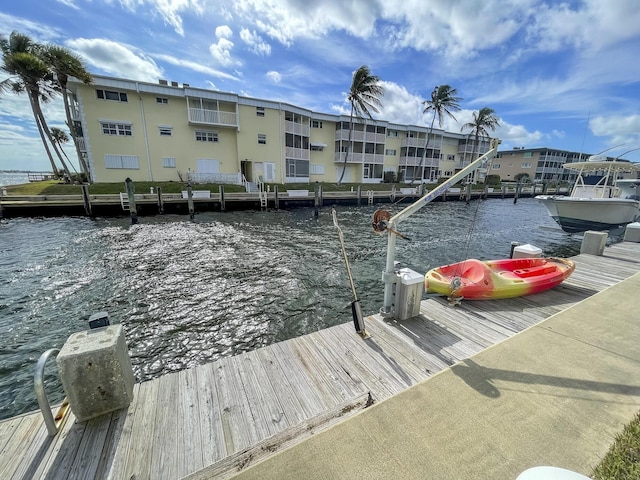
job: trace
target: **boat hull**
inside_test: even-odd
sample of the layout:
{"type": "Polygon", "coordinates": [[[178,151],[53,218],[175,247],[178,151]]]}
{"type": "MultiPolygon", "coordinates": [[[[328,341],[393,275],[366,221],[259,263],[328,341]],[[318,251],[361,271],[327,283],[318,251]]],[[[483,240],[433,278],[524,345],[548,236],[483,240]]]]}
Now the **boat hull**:
{"type": "Polygon", "coordinates": [[[428,293],[438,293],[453,298],[460,297],[471,300],[481,300],[510,298],[533,294],[545,291],[558,285],[573,273],[576,265],[571,260],[558,258],[523,258],[486,261],[471,259],[449,265],[438,267],[429,271],[425,276],[425,288],[428,293]]]}
{"type": "Polygon", "coordinates": [[[632,199],[614,198],[581,198],[543,195],[535,197],[544,204],[550,215],[566,233],[579,233],[589,230],[611,230],[635,221],[640,215],[640,201],[632,199]]]}

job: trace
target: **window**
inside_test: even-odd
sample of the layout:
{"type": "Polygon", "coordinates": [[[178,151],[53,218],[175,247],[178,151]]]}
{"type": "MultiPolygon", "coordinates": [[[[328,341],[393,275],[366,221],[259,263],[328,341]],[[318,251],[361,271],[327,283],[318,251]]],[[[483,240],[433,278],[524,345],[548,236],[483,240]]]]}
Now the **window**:
{"type": "Polygon", "coordinates": [[[324,165],[320,164],[311,164],[310,167],[310,174],[323,175],[324,175],[325,171],[324,170],[324,165]]]}
{"type": "Polygon", "coordinates": [[[195,131],[195,135],[196,141],[208,142],[212,142],[216,143],[219,141],[217,132],[207,131],[195,131]]]}
{"type": "Polygon", "coordinates": [[[132,155],[117,155],[105,154],[104,158],[105,162],[105,168],[110,169],[139,169],[139,165],[138,156],[132,155]]]}
{"type": "Polygon", "coordinates": [[[258,134],[258,144],[266,144],[267,142],[267,138],[265,134],[258,134]]]}
{"type": "Polygon", "coordinates": [[[522,163],[521,168],[532,168],[532,163],[528,162],[524,163],[522,163]]]}
{"type": "Polygon", "coordinates": [[[499,164],[493,164],[492,167],[493,170],[497,170],[501,168],[501,165],[499,164]]]}
{"type": "Polygon", "coordinates": [[[314,128],[323,128],[323,124],[322,121],[314,120],[312,120],[311,123],[311,127],[314,128]]]}
{"type": "Polygon", "coordinates": [[[114,101],[127,102],[127,94],[123,92],[111,91],[107,90],[97,89],[96,91],[98,99],[110,100],[114,101]]]}
{"type": "Polygon", "coordinates": [[[294,159],[286,159],[286,178],[309,178],[310,162],[306,160],[294,159]]]}
{"type": "Polygon", "coordinates": [[[523,157],[524,158],[532,158],[533,154],[533,152],[524,152],[523,157]]]}
{"type": "Polygon", "coordinates": [[[447,156],[447,160],[450,161],[455,161],[455,155],[448,154],[447,156]]]}
{"type": "Polygon", "coordinates": [[[385,153],[386,154],[384,155],[395,156],[397,152],[396,149],[386,149],[385,153]]]}
{"type": "Polygon", "coordinates": [[[117,123],[105,122],[101,122],[102,132],[105,135],[128,136],[132,136],[132,129],[131,124],[117,123]]]}
{"type": "Polygon", "coordinates": [[[159,104],[168,104],[168,98],[164,97],[156,97],[156,102],[159,104]]]}
{"type": "Polygon", "coordinates": [[[390,137],[398,137],[398,131],[394,130],[387,130],[387,136],[390,137]]]}
{"type": "Polygon", "coordinates": [[[256,115],[260,117],[264,117],[265,115],[265,111],[264,107],[256,107],[256,115]]]}
{"type": "Polygon", "coordinates": [[[159,132],[160,136],[171,136],[172,134],[172,127],[170,126],[159,126],[159,132]]]}
{"type": "Polygon", "coordinates": [[[162,157],[163,167],[166,168],[176,168],[176,158],[174,157],[162,157]]]}

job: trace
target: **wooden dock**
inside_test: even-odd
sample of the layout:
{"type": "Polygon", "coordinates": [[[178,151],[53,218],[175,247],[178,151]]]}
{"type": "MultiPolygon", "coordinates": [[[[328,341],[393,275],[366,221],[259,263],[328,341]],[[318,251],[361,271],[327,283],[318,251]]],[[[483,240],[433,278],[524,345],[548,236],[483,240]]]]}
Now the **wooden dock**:
{"type": "Polygon", "coordinates": [[[371,337],[365,340],[356,335],[351,322],[208,364],[164,376],[135,386],[133,403],[127,409],[79,425],[71,414],[56,437],[48,437],[40,413],[27,414],[0,422],[0,478],[53,478],[174,479],[189,476],[199,478],[197,472],[207,466],[206,478],[227,478],[248,465],[366,408],[370,404],[390,397],[450,366],[535,324],[640,271],[640,243],[622,243],[606,248],[604,256],[580,255],[574,258],[577,266],[573,275],[558,287],[538,295],[498,301],[466,302],[453,308],[440,296],[421,301],[421,316],[404,321],[386,320],[377,315],[368,316],[366,320],[371,337]]]}

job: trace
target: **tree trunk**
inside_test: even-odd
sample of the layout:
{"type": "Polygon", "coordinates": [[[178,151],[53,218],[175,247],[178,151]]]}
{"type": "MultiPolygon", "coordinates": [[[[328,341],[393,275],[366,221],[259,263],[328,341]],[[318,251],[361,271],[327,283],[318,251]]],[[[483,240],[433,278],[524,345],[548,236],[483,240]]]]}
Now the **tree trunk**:
{"type": "Polygon", "coordinates": [[[71,181],[72,177],[71,173],[58,148],[56,143],[53,138],[49,129],[45,118],[39,103],[37,100],[34,102],[37,110],[37,114],[40,119],[42,127],[58,158],[63,167],[65,174],[67,177],[68,181],[71,181]]]}
{"type": "MultiPolygon", "coordinates": [[[[423,164],[426,157],[427,148],[430,140],[430,136],[432,132],[436,114],[434,110],[434,112],[432,120],[425,144],[424,150],[420,163],[417,170],[421,170],[421,184],[424,176],[424,169],[423,164]]],[[[415,181],[415,172],[414,174],[414,178],[412,182],[412,185],[415,181]]]]}
{"type": "Polygon", "coordinates": [[[346,148],[345,157],[343,165],[343,171],[337,184],[340,185],[344,177],[346,171],[349,151],[351,144],[352,139],[353,121],[353,113],[354,109],[352,104],[351,108],[349,133],[347,146],[346,148]]]}
{"type": "Polygon", "coordinates": [[[34,116],[35,121],[44,147],[51,165],[54,176],[57,178],[59,177],[59,172],[49,148],[43,131],[43,127],[40,122],[40,120],[37,113],[38,109],[36,106],[37,102],[32,96],[32,93],[29,89],[27,92],[34,116]]]}

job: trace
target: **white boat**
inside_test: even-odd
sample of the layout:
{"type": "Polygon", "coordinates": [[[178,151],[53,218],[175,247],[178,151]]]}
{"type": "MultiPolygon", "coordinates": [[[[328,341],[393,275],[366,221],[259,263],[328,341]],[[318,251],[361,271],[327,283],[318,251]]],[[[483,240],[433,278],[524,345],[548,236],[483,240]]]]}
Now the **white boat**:
{"type": "Polygon", "coordinates": [[[566,233],[579,233],[589,230],[612,230],[637,220],[640,216],[640,179],[635,178],[640,170],[640,165],[625,161],[607,161],[605,156],[591,156],[588,161],[563,164],[564,168],[577,171],[578,175],[572,190],[569,196],[549,195],[536,196],[546,207],[550,215],[566,233]],[[617,179],[622,173],[633,173],[634,179],[617,179]]]}

